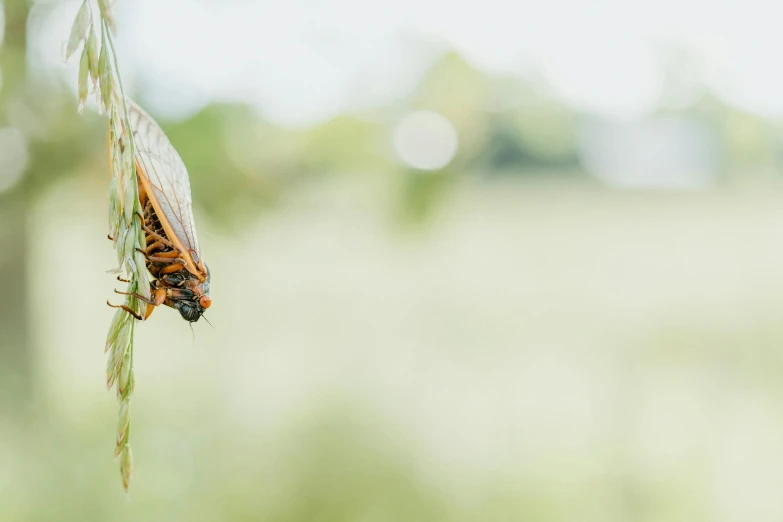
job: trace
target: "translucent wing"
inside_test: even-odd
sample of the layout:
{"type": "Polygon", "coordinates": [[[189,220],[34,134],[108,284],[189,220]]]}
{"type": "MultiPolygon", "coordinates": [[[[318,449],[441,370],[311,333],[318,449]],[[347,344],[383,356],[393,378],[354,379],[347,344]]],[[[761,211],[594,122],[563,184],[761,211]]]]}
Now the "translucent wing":
{"type": "Polygon", "coordinates": [[[164,133],[155,121],[133,101],[127,98],[131,126],[133,130],[136,162],[148,181],[154,197],[153,202],[161,220],[166,220],[177,240],[193,259],[194,265],[198,265],[201,258],[201,253],[196,234],[192,210],[192,200],[188,173],[182,160],[164,133]]]}

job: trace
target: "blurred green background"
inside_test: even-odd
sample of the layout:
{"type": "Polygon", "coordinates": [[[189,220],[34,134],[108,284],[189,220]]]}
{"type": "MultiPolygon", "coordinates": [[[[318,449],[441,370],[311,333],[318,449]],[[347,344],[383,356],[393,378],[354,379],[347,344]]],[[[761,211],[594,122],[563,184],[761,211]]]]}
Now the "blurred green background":
{"type": "MultiPolygon", "coordinates": [[[[511,521],[780,521],[783,478],[783,230],[782,130],[774,93],[762,110],[715,79],[713,58],[688,45],[658,46],[649,102],[615,110],[640,59],[632,53],[607,70],[599,61],[627,47],[610,28],[622,15],[620,3],[608,2],[582,29],[567,21],[586,8],[561,0],[554,9],[532,1],[493,12],[494,1],[466,15],[455,5],[437,12],[445,27],[468,34],[483,26],[483,53],[418,24],[415,33],[397,31],[357,2],[292,3],[312,20],[265,2],[117,1],[121,64],[133,96],[158,119],[189,168],[200,242],[212,273],[213,308],[192,332],[175,311],[162,308],[137,330],[132,435],[135,463],[131,496],[125,497],[113,458],[117,402],[105,388],[103,342],[113,312],[105,304],[117,282],[105,271],[117,264],[107,233],[106,121],[90,104],[82,117],[75,114],[75,66],[46,62],[59,51],[79,2],[4,0],[0,71],[0,521],[511,521]],[[566,90],[543,49],[537,66],[498,70],[491,62],[535,29],[537,16],[580,71],[566,90]],[[270,31],[280,10],[279,47],[234,44],[220,23],[256,7],[271,17],[246,22],[270,31]],[[320,52],[348,57],[376,32],[413,48],[396,64],[368,51],[369,61],[327,61],[320,52]],[[401,72],[393,94],[371,99],[370,63],[401,72]],[[282,33],[298,33],[299,21],[317,36],[296,47],[282,33]],[[291,98],[288,108],[253,81],[253,74],[291,98]],[[351,64],[360,74],[337,89],[333,81],[351,64]],[[590,103],[581,98],[600,81],[608,88],[590,103]],[[596,56],[581,30],[608,44],[596,56]],[[515,27],[503,47],[492,35],[515,27]],[[237,68],[223,85],[225,61],[237,68]],[[175,60],[157,63],[150,48],[175,60]],[[194,11],[216,25],[199,26],[194,11]],[[193,33],[211,37],[183,45],[193,33]]],[[[690,1],[634,4],[661,15],[643,22],[667,36],[663,20],[683,20],[684,34],[709,35],[697,22],[706,6],[735,23],[723,7],[690,1]]],[[[732,34],[714,30],[728,50],[758,47],[760,61],[773,43],[760,19],[776,19],[772,6],[732,34]]],[[[387,12],[414,19],[417,2],[404,2],[387,12]]]]}

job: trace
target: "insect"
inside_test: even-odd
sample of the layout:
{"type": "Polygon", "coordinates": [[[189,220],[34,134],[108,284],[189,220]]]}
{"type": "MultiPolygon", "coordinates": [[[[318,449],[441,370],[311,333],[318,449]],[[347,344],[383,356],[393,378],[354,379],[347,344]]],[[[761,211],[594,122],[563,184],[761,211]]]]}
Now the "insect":
{"type": "Polygon", "coordinates": [[[149,304],[144,318],[124,305],[108,305],[115,308],[121,308],[140,320],[148,319],[155,307],[162,304],[174,308],[189,322],[197,322],[211,304],[210,291],[210,271],[202,257],[196,233],[193,217],[190,185],[187,170],[181,158],[157,123],[132,100],[127,99],[129,113],[135,148],[135,161],[140,205],[143,209],[142,224],[146,237],[146,250],[142,252],[146,259],[146,266],[153,278],[149,298],[136,293],[130,294],[149,304]]]}

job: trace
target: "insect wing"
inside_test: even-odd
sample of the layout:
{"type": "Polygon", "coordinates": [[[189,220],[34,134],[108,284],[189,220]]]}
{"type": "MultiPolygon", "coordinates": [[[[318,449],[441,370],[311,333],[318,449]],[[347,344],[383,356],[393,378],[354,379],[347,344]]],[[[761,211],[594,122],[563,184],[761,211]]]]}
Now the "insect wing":
{"type": "Polygon", "coordinates": [[[142,109],[134,102],[127,98],[131,126],[133,130],[136,161],[144,181],[154,207],[166,231],[173,236],[170,240],[182,246],[182,251],[188,253],[194,263],[188,270],[201,272],[200,265],[201,255],[193,219],[191,191],[187,170],[182,160],[158,124],[142,109]]]}

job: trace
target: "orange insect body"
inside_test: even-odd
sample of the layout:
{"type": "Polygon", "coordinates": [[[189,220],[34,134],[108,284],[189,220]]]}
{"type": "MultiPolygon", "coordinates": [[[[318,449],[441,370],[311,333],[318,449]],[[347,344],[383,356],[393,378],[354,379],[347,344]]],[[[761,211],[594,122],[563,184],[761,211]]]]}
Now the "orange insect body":
{"type": "Polygon", "coordinates": [[[139,200],[143,210],[143,228],[146,235],[146,249],[144,253],[147,261],[147,268],[154,279],[151,284],[150,299],[138,294],[132,294],[148,304],[146,316],[143,318],[128,308],[121,307],[139,319],[146,319],[156,306],[163,304],[178,310],[184,319],[190,322],[196,322],[211,305],[209,293],[210,272],[202,257],[195,230],[188,173],[180,157],[156,122],[134,102],[127,99],[135,150],[135,160],[138,183],[139,200]]]}

